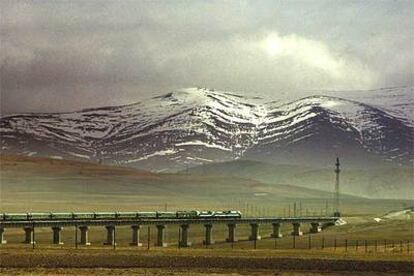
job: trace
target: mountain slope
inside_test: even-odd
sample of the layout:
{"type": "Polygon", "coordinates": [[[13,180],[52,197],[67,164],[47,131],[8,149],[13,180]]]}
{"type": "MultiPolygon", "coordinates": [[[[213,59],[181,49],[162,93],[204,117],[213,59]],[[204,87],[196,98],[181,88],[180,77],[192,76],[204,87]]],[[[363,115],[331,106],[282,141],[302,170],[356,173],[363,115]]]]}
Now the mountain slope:
{"type": "Polygon", "coordinates": [[[228,161],[241,158],[278,163],[302,164],[310,162],[324,166],[332,162],[333,157],[340,156],[353,166],[387,163],[397,165],[411,165],[413,161],[413,128],[406,119],[395,116],[382,109],[358,102],[336,97],[318,96],[309,97],[285,104],[275,103],[265,103],[261,100],[248,98],[221,91],[193,88],[173,92],[141,102],[124,106],[96,108],[71,113],[49,114],[26,114],[6,116],[0,119],[1,153],[46,156],[68,159],[91,160],[112,164],[121,164],[138,167],[149,170],[178,170],[185,167],[221,161],[228,161]]]}
{"type": "MultiPolygon", "coordinates": [[[[291,185],[321,190],[331,192],[334,190],[335,177],[333,163],[330,168],[318,168],[293,165],[276,165],[263,162],[247,160],[237,160],[221,163],[207,164],[191,168],[185,172],[195,175],[202,175],[236,177],[255,180],[273,185],[291,185]]],[[[414,173],[412,169],[408,168],[377,168],[373,169],[367,168],[346,168],[341,171],[340,178],[340,189],[342,193],[370,198],[409,199],[414,200],[414,173]]]]}
{"type": "Polygon", "coordinates": [[[414,127],[414,87],[406,86],[404,87],[393,87],[370,90],[344,91],[313,91],[314,94],[323,95],[334,97],[339,97],[360,102],[368,103],[372,106],[385,110],[389,113],[410,125],[414,127]]]}
{"type": "Polygon", "coordinates": [[[256,146],[249,149],[246,153],[246,158],[282,163],[320,164],[329,165],[335,156],[340,156],[354,165],[367,165],[371,163],[377,164],[380,159],[390,161],[397,164],[411,164],[413,156],[413,129],[404,121],[399,119],[380,109],[361,103],[340,98],[321,96],[312,96],[282,105],[275,105],[269,104],[267,108],[268,112],[263,122],[260,126],[259,141],[256,146]]]}

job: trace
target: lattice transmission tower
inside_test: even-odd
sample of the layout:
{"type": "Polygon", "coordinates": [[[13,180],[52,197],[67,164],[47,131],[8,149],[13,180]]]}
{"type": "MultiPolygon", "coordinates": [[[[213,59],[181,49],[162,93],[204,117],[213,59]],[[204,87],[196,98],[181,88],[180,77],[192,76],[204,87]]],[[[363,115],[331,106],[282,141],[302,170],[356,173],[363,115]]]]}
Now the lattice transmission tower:
{"type": "Polygon", "coordinates": [[[336,179],[335,183],[334,202],[334,216],[339,217],[340,217],[340,210],[339,212],[340,205],[340,185],[340,164],[338,156],[336,159],[335,168],[336,179]]]}

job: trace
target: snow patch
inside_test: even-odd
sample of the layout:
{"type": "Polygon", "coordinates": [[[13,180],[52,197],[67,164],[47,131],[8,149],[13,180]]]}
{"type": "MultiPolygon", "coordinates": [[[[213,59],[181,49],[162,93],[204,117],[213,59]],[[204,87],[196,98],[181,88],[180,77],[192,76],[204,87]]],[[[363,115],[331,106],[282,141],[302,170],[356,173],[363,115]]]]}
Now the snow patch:
{"type": "Polygon", "coordinates": [[[179,151],[172,149],[168,149],[166,150],[155,152],[153,153],[139,158],[127,160],[128,161],[124,161],[121,163],[131,163],[140,161],[149,159],[150,158],[157,156],[171,155],[176,153],[179,151]]]}
{"type": "Polygon", "coordinates": [[[220,145],[215,144],[211,144],[203,142],[199,140],[194,140],[196,141],[191,141],[179,143],[178,143],[174,145],[178,147],[183,146],[203,146],[209,148],[214,148],[219,149],[225,151],[232,151],[232,150],[220,145]]]}
{"type": "Polygon", "coordinates": [[[87,155],[80,154],[72,152],[68,152],[68,154],[69,154],[76,157],[87,159],[91,159],[91,157],[87,155]]]}
{"type": "Polygon", "coordinates": [[[61,160],[64,158],[61,156],[50,156],[51,159],[61,160]]]}

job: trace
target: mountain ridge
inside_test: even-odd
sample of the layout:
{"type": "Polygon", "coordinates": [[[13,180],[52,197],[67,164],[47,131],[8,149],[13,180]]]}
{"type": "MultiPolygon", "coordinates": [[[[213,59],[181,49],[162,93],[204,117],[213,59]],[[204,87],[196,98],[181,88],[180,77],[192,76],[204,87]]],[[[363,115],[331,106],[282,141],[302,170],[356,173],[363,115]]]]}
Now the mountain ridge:
{"type": "Polygon", "coordinates": [[[178,170],[184,167],[244,158],[274,162],[286,161],[293,164],[301,160],[300,155],[308,156],[305,161],[330,162],[336,155],[350,157],[355,154],[359,156],[362,163],[386,162],[397,165],[412,165],[413,128],[410,124],[410,118],[399,118],[378,107],[352,100],[322,95],[311,96],[288,102],[267,102],[262,99],[240,96],[233,93],[211,89],[188,88],[175,91],[146,100],[126,105],[84,109],[76,112],[8,115],[0,118],[1,152],[14,154],[54,156],[56,157],[93,160],[118,164],[131,165],[149,170],[178,170]]]}

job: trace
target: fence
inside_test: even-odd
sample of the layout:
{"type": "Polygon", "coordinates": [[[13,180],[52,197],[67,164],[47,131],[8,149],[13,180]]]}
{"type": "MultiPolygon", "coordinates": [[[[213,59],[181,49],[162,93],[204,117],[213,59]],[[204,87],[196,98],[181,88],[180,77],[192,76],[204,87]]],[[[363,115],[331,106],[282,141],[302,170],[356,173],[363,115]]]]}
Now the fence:
{"type": "MultiPolygon", "coordinates": [[[[326,237],[318,235],[307,235],[305,236],[292,236],[280,238],[266,238],[258,240],[240,240],[232,242],[218,241],[213,244],[209,245],[197,242],[192,244],[192,248],[218,249],[256,249],[279,250],[308,250],[331,251],[369,253],[392,253],[411,254],[414,241],[406,240],[396,240],[384,239],[380,240],[356,239],[347,239],[332,237],[326,237]]],[[[148,226],[146,239],[142,244],[141,249],[150,250],[156,248],[151,234],[151,230],[148,226]]],[[[79,245],[77,231],[75,231],[74,245],[67,244],[56,248],[86,248],[79,245]]],[[[170,240],[169,246],[183,249],[179,241],[181,232],[175,240],[170,240]]],[[[114,235],[115,242],[112,245],[112,249],[132,247],[123,243],[119,244],[116,240],[116,235],[114,235]]],[[[33,243],[29,246],[34,249],[43,247],[41,244],[33,243]]],[[[9,247],[9,245],[5,244],[0,246],[0,249],[9,247]]],[[[49,245],[48,247],[54,247],[49,245]]],[[[111,248],[107,246],[105,248],[111,248]]]]}
{"type": "MultiPolygon", "coordinates": [[[[310,235],[300,237],[294,236],[287,238],[277,239],[254,240],[250,241],[246,240],[237,242],[230,245],[232,249],[236,248],[243,249],[263,249],[286,250],[311,250],[332,251],[368,253],[404,253],[408,254],[412,253],[412,248],[414,241],[406,240],[365,240],[347,239],[327,238],[323,237],[314,238],[310,235]]],[[[206,248],[222,248],[222,245],[214,245],[212,246],[206,246],[206,248]]]]}

